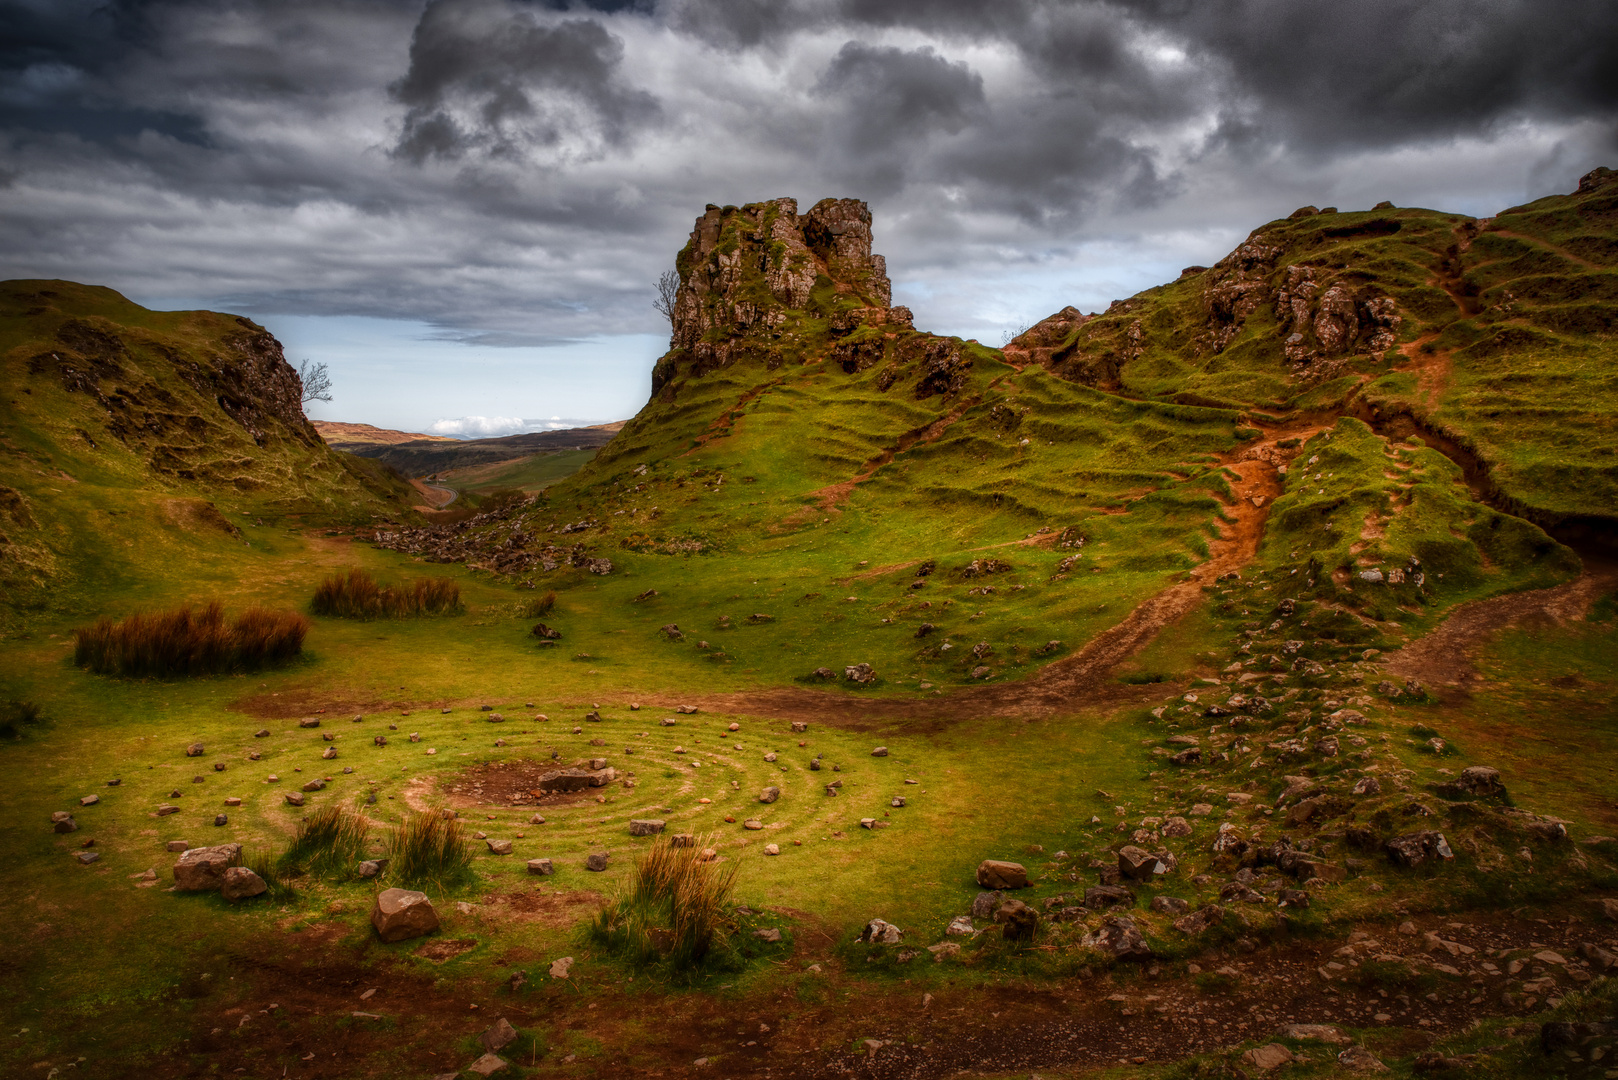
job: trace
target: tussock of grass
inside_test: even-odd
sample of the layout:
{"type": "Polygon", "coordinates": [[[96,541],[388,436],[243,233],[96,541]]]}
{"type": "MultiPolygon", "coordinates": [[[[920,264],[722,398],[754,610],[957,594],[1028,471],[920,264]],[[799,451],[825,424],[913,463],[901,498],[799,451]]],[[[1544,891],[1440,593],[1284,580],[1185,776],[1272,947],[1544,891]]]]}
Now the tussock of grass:
{"type": "Polygon", "coordinates": [[[444,889],[464,881],[471,875],[472,858],[461,823],[457,820],[445,817],[442,811],[429,811],[408,816],[388,839],[389,877],[400,885],[416,886],[431,885],[444,889]]]}
{"type": "Polygon", "coordinates": [[[20,700],[9,700],[0,703],[0,738],[19,738],[23,728],[38,723],[41,715],[41,708],[33,702],[20,700]]]}
{"type": "Polygon", "coordinates": [[[541,596],[529,600],[523,604],[520,610],[520,616],[524,618],[538,618],[547,614],[554,608],[557,597],[555,590],[550,590],[541,596]]]}
{"type": "Polygon", "coordinates": [[[419,578],[400,588],[380,585],[364,571],[356,568],[342,574],[329,576],[316,589],[311,606],[314,614],[331,617],[365,619],[382,618],[405,618],[457,613],[463,610],[459,585],[450,579],[434,578],[419,578]]]}
{"type": "Polygon", "coordinates": [[[278,876],[297,871],[323,877],[351,872],[363,857],[370,824],[365,817],[338,805],[331,805],[314,812],[300,822],[294,839],[277,861],[278,876]]]}
{"type": "Polygon", "coordinates": [[[652,847],[637,861],[634,882],[627,894],[604,906],[590,929],[591,937],[637,966],[666,961],[674,971],[689,971],[700,967],[712,956],[716,939],[726,920],[726,910],[740,864],[702,861],[705,837],[692,846],[679,848],[667,843],[652,847]]]}
{"type": "Polygon", "coordinates": [[[280,663],[299,655],[311,622],[298,613],[249,608],[232,623],[227,623],[220,603],[212,602],[197,612],[188,605],[157,614],[137,613],[117,623],[106,617],[75,632],[75,663],[100,674],[170,677],[255,669],[280,663]]]}

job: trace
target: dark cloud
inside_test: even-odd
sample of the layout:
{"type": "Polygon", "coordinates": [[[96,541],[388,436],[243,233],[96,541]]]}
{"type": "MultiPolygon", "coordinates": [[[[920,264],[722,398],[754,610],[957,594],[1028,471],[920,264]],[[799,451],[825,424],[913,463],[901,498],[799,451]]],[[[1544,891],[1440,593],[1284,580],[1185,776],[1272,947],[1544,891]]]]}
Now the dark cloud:
{"type": "Polygon", "coordinates": [[[1607,0],[1337,0],[587,0],[0,0],[0,271],[11,276],[63,276],[249,311],[344,313],[429,320],[458,341],[547,342],[658,328],[649,293],[703,206],[793,194],[806,204],[828,195],[867,198],[898,284],[961,277],[963,302],[909,298],[923,323],[955,319],[1033,264],[1055,281],[1098,243],[1120,265],[1207,263],[1254,224],[1302,204],[1418,200],[1485,212],[1560,187],[1618,150],[1618,6],[1607,0]]]}
{"type": "Polygon", "coordinates": [[[551,24],[526,6],[498,0],[431,0],[412,36],[409,72],[391,88],[395,99],[409,108],[395,152],[417,163],[433,157],[455,159],[473,151],[509,158],[531,150],[592,154],[605,146],[623,145],[634,131],[658,117],[658,103],[649,93],[629,86],[620,75],[623,43],[595,20],[570,18],[551,24]]]}
{"type": "Polygon", "coordinates": [[[1278,0],[1141,0],[1130,7],[1140,23],[1182,44],[1192,58],[1218,69],[1261,127],[1291,144],[1325,152],[1482,132],[1499,123],[1526,118],[1611,116],[1618,111],[1618,7],[1605,0],[1365,0],[1354,3],[1299,4],[1278,0]]]}

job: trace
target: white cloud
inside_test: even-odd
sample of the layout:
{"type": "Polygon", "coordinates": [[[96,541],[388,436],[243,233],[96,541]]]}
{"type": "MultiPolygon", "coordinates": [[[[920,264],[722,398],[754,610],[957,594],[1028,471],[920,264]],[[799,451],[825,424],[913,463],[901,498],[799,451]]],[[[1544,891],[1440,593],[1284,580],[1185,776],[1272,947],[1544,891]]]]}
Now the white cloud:
{"type": "Polygon", "coordinates": [[[521,433],[531,430],[526,420],[514,417],[498,417],[466,416],[458,418],[438,420],[429,425],[429,434],[474,438],[496,437],[521,433]]]}

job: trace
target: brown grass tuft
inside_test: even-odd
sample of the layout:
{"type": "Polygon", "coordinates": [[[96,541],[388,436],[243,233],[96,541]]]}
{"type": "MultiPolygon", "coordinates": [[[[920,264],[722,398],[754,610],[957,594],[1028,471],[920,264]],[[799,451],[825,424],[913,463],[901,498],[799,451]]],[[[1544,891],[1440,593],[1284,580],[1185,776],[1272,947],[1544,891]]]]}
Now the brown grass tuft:
{"type": "Polygon", "coordinates": [[[257,608],[245,610],[233,623],[227,623],[220,603],[213,601],[199,611],[186,606],[154,614],[138,612],[118,623],[105,616],[90,626],[75,631],[75,663],[102,674],[169,677],[254,669],[286,661],[300,654],[311,622],[301,614],[257,608]]]}
{"type": "Polygon", "coordinates": [[[456,613],[462,610],[459,586],[453,580],[441,578],[419,578],[403,587],[381,586],[364,571],[356,568],[344,574],[329,576],[317,588],[310,606],[316,615],[345,618],[370,619],[383,617],[404,618],[456,613]]]}

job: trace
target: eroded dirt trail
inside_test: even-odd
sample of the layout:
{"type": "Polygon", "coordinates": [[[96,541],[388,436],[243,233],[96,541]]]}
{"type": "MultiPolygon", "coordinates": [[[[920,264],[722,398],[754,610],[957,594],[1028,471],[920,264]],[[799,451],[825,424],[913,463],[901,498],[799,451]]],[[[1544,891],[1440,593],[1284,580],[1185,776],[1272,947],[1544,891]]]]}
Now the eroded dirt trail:
{"type": "Polygon", "coordinates": [[[1586,556],[1584,573],[1576,580],[1557,587],[1510,594],[1458,605],[1435,630],[1385,658],[1386,671],[1401,676],[1415,678],[1429,685],[1470,689],[1484,681],[1472,662],[1478,650],[1500,632],[1516,626],[1556,625],[1580,618],[1599,597],[1618,588],[1618,564],[1586,556]]]}

